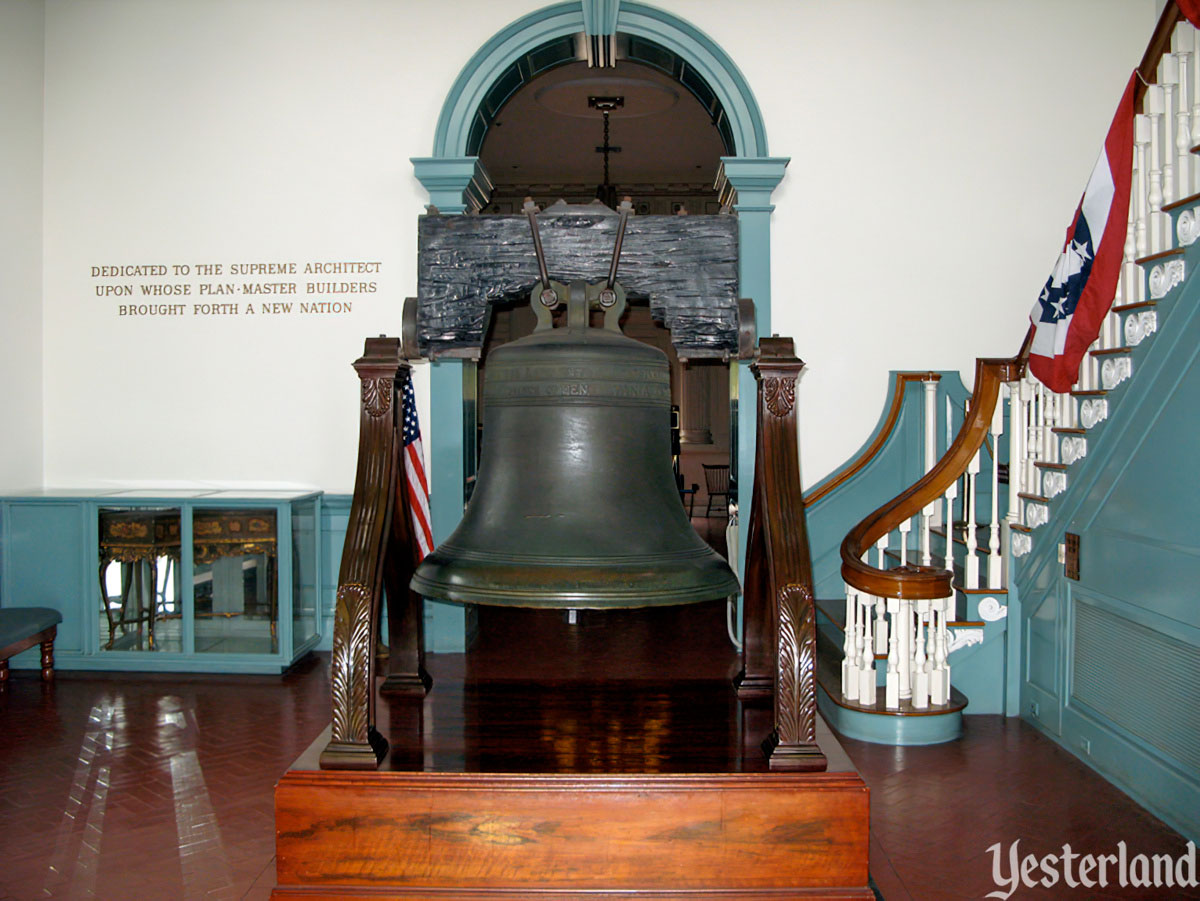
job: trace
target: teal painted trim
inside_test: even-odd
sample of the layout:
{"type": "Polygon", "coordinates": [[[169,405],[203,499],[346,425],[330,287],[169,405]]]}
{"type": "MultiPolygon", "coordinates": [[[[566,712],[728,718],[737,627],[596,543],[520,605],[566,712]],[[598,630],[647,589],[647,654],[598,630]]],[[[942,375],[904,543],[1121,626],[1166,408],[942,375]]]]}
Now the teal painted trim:
{"type": "Polygon", "coordinates": [[[316,650],[330,651],[332,646],[332,628],[341,560],[352,502],[352,495],[346,494],[324,495],[320,513],[319,544],[319,557],[321,562],[320,600],[318,606],[318,614],[320,621],[320,639],[316,650]]]}
{"type": "Polygon", "coordinates": [[[901,716],[853,711],[835,704],[818,682],[817,700],[821,715],[831,727],[846,737],[879,744],[914,746],[938,744],[954,740],[962,736],[962,712],[937,715],[901,716]]]}
{"type": "MultiPolygon", "coordinates": [[[[1006,716],[1012,717],[1021,716],[1022,650],[1022,639],[1023,607],[1019,591],[1013,583],[1008,586],[1007,603],[1008,609],[1005,639],[1005,701],[1004,712],[1006,716]]],[[[1007,560],[1005,572],[1012,573],[1011,541],[1008,536],[1006,528],[1003,538],[1007,560]]]]}
{"type": "MultiPolygon", "coordinates": [[[[55,650],[55,668],[67,671],[153,672],[278,675],[293,665],[295,660],[282,658],[278,655],[245,655],[206,653],[190,656],[180,653],[150,652],[109,652],[93,655],[70,652],[61,653],[55,650]]],[[[306,647],[296,655],[296,661],[311,648],[306,647]]],[[[26,668],[33,669],[41,668],[35,660],[26,668]]]]}
{"type": "Polygon", "coordinates": [[[761,111],[745,77],[719,44],[698,28],[670,13],[641,3],[621,3],[616,31],[647,38],[673,51],[703,78],[719,99],[730,125],[738,157],[766,157],[768,153],[767,137],[761,111]]]}
{"type": "Polygon", "coordinates": [[[1131,742],[1124,736],[1075,708],[1068,708],[1063,711],[1062,733],[1057,735],[1035,719],[1026,717],[1034,727],[1081,761],[1103,778],[1111,782],[1186,838],[1200,845],[1200,785],[1177,771],[1164,767],[1157,756],[1131,742]]]}
{"type": "Polygon", "coordinates": [[[552,39],[584,31],[583,5],[577,1],[556,4],[533,12],[513,22],[488,40],[470,59],[459,74],[445,100],[436,127],[433,151],[434,158],[458,157],[466,153],[469,134],[479,107],[490,88],[514,60],[552,39]]]}
{"type": "Polygon", "coordinates": [[[469,209],[474,212],[481,210],[489,201],[493,188],[492,181],[478,157],[472,156],[438,158],[411,158],[415,176],[429,194],[430,202],[441,214],[461,214],[469,209]]]}
{"type": "MultiPolygon", "coordinates": [[[[430,364],[431,378],[430,422],[431,499],[432,528],[435,544],[439,544],[447,538],[462,519],[465,457],[463,422],[463,366],[461,360],[442,360],[430,364]]],[[[427,622],[426,645],[430,652],[461,652],[465,650],[465,616],[461,606],[426,600],[427,622]]]]}
{"type": "Polygon", "coordinates": [[[590,36],[604,36],[611,35],[616,32],[621,0],[582,0],[583,22],[583,28],[585,33],[590,36]]]}
{"type": "Polygon", "coordinates": [[[736,190],[739,233],[739,296],[755,299],[756,325],[760,336],[771,335],[771,294],[770,215],[774,208],[770,203],[771,194],[781,181],[790,158],[766,158],[750,159],[723,156],[718,178],[736,190]]]}
{"type": "MultiPolygon", "coordinates": [[[[455,81],[442,106],[435,133],[433,157],[461,157],[467,152],[469,133],[484,98],[499,76],[519,57],[553,39],[586,31],[584,3],[569,2],[556,4],[523,16],[493,36],[471,57],[455,81]]],[[[680,55],[707,83],[719,99],[732,130],[738,157],[762,157],[768,154],[766,134],[761,111],[742,73],[716,42],[694,26],[668,12],[638,3],[619,3],[615,30],[649,39],[680,55]]],[[[601,0],[591,0],[591,14],[608,5],[601,0]]]]}
{"type": "MultiPolygon", "coordinates": [[[[192,553],[181,553],[180,562],[181,604],[182,648],[183,654],[189,657],[195,654],[195,605],[194,558],[192,553]]],[[[194,548],[192,510],[190,506],[181,505],[180,522],[181,548],[194,548]]]]}

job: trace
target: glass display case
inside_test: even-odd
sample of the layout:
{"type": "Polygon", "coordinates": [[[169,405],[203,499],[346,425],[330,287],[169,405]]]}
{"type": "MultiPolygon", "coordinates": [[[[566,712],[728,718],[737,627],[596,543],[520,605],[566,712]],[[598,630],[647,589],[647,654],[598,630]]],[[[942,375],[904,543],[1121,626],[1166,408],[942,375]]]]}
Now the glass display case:
{"type": "Polygon", "coordinates": [[[57,607],[64,617],[55,649],[60,669],[111,669],[225,672],[281,672],[320,641],[320,537],[321,496],[319,492],[203,490],[142,491],[127,489],[89,492],[37,491],[0,498],[0,545],[6,553],[0,572],[0,603],[57,607]]]}

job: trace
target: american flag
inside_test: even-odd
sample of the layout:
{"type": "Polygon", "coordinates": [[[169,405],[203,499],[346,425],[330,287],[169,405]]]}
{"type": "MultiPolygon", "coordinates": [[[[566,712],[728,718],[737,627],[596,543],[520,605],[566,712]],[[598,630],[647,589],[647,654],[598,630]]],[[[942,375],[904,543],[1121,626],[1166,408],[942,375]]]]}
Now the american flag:
{"type": "Polygon", "coordinates": [[[1082,358],[1097,336],[1114,298],[1124,252],[1132,176],[1133,130],[1133,100],[1136,72],[1130,79],[1068,233],[1066,244],[1029,316],[1035,330],[1028,365],[1032,374],[1055,392],[1068,392],[1077,379],[1082,358]]]}
{"type": "Polygon", "coordinates": [[[422,443],[414,393],[411,379],[406,379],[404,384],[403,403],[403,461],[405,482],[414,535],[422,558],[433,550],[428,484],[425,471],[422,443]]]}

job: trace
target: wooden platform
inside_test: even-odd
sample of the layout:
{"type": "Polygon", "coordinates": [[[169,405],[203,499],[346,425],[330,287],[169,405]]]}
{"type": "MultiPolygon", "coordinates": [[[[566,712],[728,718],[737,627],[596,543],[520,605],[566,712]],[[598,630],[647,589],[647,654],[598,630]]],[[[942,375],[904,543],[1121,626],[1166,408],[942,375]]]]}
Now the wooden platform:
{"type": "Polygon", "coordinates": [[[867,789],[856,773],[788,774],[469,774],[320,771],[293,768],[276,789],[278,899],[349,898],[736,898],[875,898],[867,885],[867,789]]]}
{"type": "Polygon", "coordinates": [[[581,612],[579,623],[569,626],[560,612],[481,609],[480,634],[469,655],[435,655],[429,659],[435,687],[427,698],[380,700],[378,724],[393,746],[380,772],[320,771],[316,760],[328,737],[323,734],[281,779],[276,791],[277,899],[373,898],[507,899],[626,898],[873,899],[868,883],[868,790],[832,734],[821,724],[818,741],[829,760],[828,773],[772,774],[758,745],[770,727],[770,711],[738,702],[728,679],[737,659],[724,633],[723,603],[651,611],[581,612]]]}

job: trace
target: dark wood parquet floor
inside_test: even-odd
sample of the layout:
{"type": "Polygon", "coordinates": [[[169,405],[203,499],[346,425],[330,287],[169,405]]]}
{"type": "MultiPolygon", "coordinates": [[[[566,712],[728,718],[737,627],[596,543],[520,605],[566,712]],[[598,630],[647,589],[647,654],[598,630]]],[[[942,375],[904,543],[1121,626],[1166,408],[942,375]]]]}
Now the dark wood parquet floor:
{"type": "MultiPolygon", "coordinates": [[[[16,672],[0,701],[0,899],[267,899],[273,882],[272,785],[328,722],[328,658],[312,657],[281,678],[63,674],[55,685],[43,687],[31,673],[16,672]]],[[[392,718],[393,766],[438,769],[621,770],[641,760],[650,768],[669,770],[759,766],[752,754],[740,765],[742,741],[729,728],[737,713],[725,680],[733,661],[720,604],[654,612],[590,613],[570,627],[561,613],[483,612],[478,643],[469,655],[438,655],[429,660],[436,687],[424,704],[382,708],[392,718]]],[[[1079,854],[1113,852],[1122,840],[1132,853],[1182,853],[1182,838],[1023,722],[970,716],[963,740],[938,747],[900,749],[848,741],[842,743],[872,789],[871,872],[887,901],[981,898],[995,890],[989,845],[1020,840],[1020,853],[1059,853],[1066,842],[1079,854]]],[[[1060,884],[1053,889],[1018,889],[1011,898],[1200,898],[1198,890],[1073,890],[1060,884]]]]}

